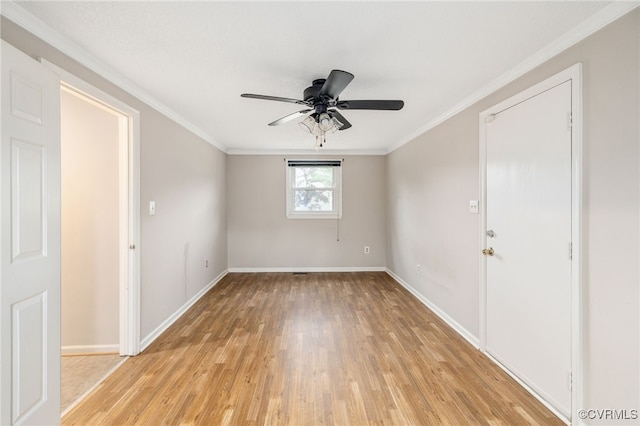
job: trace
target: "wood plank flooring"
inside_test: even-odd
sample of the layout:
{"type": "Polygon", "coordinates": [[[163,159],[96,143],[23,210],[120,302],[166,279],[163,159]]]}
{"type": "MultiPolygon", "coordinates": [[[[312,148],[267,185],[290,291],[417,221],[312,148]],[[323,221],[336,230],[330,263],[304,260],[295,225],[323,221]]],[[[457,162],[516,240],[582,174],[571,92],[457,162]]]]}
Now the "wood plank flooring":
{"type": "Polygon", "coordinates": [[[508,425],[535,424],[551,425],[563,423],[477,350],[470,345],[384,272],[320,273],[298,274],[285,273],[229,274],[139,356],[130,359],[83,401],[63,418],[63,425],[188,424],[215,425],[331,425],[400,424],[423,425],[503,424],[508,425]]]}

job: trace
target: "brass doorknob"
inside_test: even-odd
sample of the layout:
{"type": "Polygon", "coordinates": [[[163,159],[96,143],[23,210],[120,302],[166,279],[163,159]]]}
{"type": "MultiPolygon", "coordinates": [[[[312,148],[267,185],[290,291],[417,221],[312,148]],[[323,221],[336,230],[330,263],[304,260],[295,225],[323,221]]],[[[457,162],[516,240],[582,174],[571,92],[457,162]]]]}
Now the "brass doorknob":
{"type": "Polygon", "coordinates": [[[482,252],[483,255],[493,256],[494,255],[494,251],[492,247],[491,247],[487,249],[483,249],[482,252]]]}

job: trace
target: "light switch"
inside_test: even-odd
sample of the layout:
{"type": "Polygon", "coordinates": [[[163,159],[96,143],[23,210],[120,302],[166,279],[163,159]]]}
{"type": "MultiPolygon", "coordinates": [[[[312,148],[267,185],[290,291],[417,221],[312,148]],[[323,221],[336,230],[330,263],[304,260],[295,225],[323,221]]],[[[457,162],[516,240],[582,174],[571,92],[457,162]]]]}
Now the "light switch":
{"type": "Polygon", "coordinates": [[[155,215],[156,213],[156,208],[155,201],[150,201],[149,204],[149,215],[155,215]]]}
{"type": "Polygon", "coordinates": [[[478,200],[470,200],[469,208],[471,214],[479,214],[479,204],[478,200]]]}

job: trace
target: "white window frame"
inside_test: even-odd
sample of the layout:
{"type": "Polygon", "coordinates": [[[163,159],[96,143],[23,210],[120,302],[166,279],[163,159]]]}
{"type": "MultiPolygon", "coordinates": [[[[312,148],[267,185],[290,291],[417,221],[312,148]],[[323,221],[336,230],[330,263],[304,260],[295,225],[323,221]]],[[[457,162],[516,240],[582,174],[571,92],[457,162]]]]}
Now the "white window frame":
{"type": "MultiPolygon", "coordinates": [[[[343,160],[314,160],[292,159],[285,160],[286,174],[286,217],[290,219],[338,219],[342,218],[342,172],[343,160]],[[295,172],[296,166],[290,166],[290,161],[301,162],[308,162],[309,164],[298,166],[301,167],[314,167],[313,163],[332,162],[340,161],[340,166],[330,166],[333,173],[333,187],[329,188],[313,188],[316,189],[325,189],[333,191],[333,211],[295,211],[294,193],[296,189],[301,189],[295,187],[295,172]]],[[[323,167],[319,163],[317,167],[323,167]]]]}

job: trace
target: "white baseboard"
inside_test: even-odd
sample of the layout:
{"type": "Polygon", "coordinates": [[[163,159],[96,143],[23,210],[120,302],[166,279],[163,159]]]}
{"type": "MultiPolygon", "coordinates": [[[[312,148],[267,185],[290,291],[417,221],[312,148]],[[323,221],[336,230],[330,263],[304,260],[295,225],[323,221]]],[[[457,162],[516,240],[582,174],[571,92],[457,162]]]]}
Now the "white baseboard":
{"type": "Polygon", "coordinates": [[[252,268],[229,268],[229,273],[247,273],[270,272],[381,272],[386,271],[386,267],[260,267],[256,268],[250,267],[252,268]]]}
{"type": "Polygon", "coordinates": [[[467,330],[429,300],[389,269],[385,267],[385,271],[396,281],[406,289],[422,303],[439,317],[465,339],[477,349],[479,349],[479,339],[467,330]]]}
{"type": "Polygon", "coordinates": [[[119,353],[120,348],[118,343],[114,344],[104,345],[69,345],[61,347],[61,354],[64,355],[96,354],[105,353],[119,353]]]}
{"type": "Polygon", "coordinates": [[[140,341],[140,352],[142,352],[177,320],[192,306],[207,292],[217,284],[220,280],[225,277],[230,270],[225,270],[189,300],[148,335],[140,341]]]}

